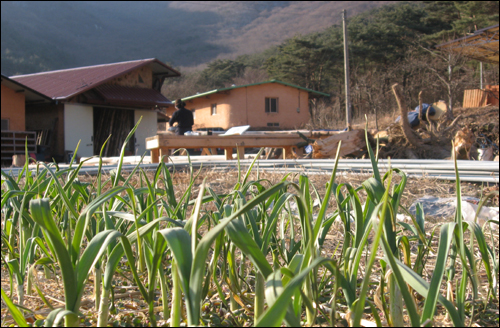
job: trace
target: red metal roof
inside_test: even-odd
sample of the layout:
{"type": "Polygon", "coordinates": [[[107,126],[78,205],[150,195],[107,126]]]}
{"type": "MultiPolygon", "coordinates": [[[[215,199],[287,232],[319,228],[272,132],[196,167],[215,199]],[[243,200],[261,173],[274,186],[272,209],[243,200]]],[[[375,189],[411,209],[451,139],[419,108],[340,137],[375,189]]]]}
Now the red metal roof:
{"type": "Polygon", "coordinates": [[[171,77],[180,76],[180,73],[155,58],[147,59],[107,64],[52,71],[24,75],[12,76],[11,79],[23,84],[55,100],[63,100],[89,90],[122,75],[146,65],[150,65],[154,75],[159,75],[167,77],[171,77]]]}
{"type": "Polygon", "coordinates": [[[2,74],[1,75],[1,83],[7,87],[13,90],[17,93],[18,92],[24,92],[25,98],[26,103],[47,103],[52,102],[52,99],[14,80],[13,80],[2,74]]]}
{"type": "Polygon", "coordinates": [[[145,88],[127,87],[115,85],[104,84],[94,88],[94,89],[101,99],[88,99],[89,103],[124,106],[140,106],[151,107],[157,105],[161,107],[171,105],[171,101],[165,97],[159,92],[153,89],[145,88]]]}

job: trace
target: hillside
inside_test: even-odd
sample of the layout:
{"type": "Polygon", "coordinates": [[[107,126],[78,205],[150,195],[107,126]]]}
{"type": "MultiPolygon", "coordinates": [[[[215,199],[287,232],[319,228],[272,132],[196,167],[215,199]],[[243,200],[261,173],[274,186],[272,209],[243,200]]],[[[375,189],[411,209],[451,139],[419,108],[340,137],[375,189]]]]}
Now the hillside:
{"type": "Polygon", "coordinates": [[[239,55],[260,52],[297,34],[305,34],[321,31],[332,25],[340,22],[342,9],[347,9],[349,17],[386,4],[391,1],[338,1],[334,2],[270,1],[223,2],[194,1],[134,2],[90,1],[77,2],[61,1],[1,1],[1,57],[2,73],[8,75],[23,74],[56,69],[154,57],[177,67],[191,67],[204,64],[217,58],[234,58],[239,55]]]}

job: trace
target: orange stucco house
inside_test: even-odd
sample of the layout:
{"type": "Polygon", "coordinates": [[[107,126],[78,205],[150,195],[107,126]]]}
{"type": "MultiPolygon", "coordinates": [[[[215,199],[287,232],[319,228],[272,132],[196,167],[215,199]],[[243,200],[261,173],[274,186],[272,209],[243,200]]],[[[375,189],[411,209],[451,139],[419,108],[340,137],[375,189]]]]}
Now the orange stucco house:
{"type": "Polygon", "coordinates": [[[13,155],[21,155],[25,154],[25,140],[27,137],[28,151],[32,153],[36,152],[36,133],[26,128],[26,107],[35,104],[48,104],[52,102],[52,99],[34,90],[23,84],[13,80],[2,74],[1,77],[1,136],[2,140],[1,149],[1,165],[10,165],[13,155]]]}
{"type": "Polygon", "coordinates": [[[3,131],[26,131],[25,116],[25,106],[35,103],[48,103],[52,101],[50,98],[2,74],[1,77],[1,118],[2,122],[1,129],[3,131]]]}
{"type": "MultiPolygon", "coordinates": [[[[276,80],[271,80],[264,82],[218,89],[187,97],[182,99],[186,104],[186,108],[194,110],[195,122],[193,129],[220,128],[226,130],[235,126],[250,125],[251,129],[273,128],[286,129],[294,129],[308,122],[310,118],[309,105],[309,99],[322,96],[329,97],[327,94],[276,80]]],[[[171,115],[175,109],[169,108],[166,115],[171,115]]]]}

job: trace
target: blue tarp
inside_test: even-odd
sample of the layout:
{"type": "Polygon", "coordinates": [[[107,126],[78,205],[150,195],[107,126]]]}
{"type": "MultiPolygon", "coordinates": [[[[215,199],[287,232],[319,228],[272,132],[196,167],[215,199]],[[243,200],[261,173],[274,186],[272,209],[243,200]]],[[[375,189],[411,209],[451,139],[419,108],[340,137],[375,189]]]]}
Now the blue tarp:
{"type": "MultiPolygon", "coordinates": [[[[408,112],[408,119],[411,126],[412,127],[418,126],[420,123],[420,121],[418,117],[419,115],[419,106],[417,106],[414,111],[412,111],[408,112]]],[[[435,110],[431,105],[424,103],[422,105],[422,120],[426,121],[425,120],[426,115],[427,111],[429,111],[428,115],[431,116],[435,115],[436,111],[435,110]]],[[[400,121],[400,117],[399,115],[395,121],[395,122],[399,122],[400,121]]]]}
{"type": "MultiPolygon", "coordinates": [[[[419,118],[418,117],[418,112],[412,111],[410,112],[408,112],[408,120],[412,128],[413,127],[418,126],[420,122],[419,118]]],[[[395,121],[396,123],[400,121],[401,116],[398,116],[396,120],[395,121]]]]}
{"type": "MultiPolygon", "coordinates": [[[[436,112],[436,110],[430,105],[426,103],[423,103],[422,106],[422,118],[425,122],[425,118],[427,114],[427,111],[429,111],[428,116],[434,116],[436,112]]],[[[417,114],[419,113],[419,106],[417,106],[414,111],[418,113],[417,114]]]]}

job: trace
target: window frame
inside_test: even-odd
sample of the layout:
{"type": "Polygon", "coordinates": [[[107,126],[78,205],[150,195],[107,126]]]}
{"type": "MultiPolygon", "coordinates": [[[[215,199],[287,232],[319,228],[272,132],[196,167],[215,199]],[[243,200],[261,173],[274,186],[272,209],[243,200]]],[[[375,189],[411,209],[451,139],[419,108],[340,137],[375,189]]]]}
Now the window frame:
{"type": "Polygon", "coordinates": [[[268,113],[278,113],[279,111],[279,98],[277,97],[265,97],[265,112],[268,113]],[[273,109],[272,104],[272,100],[275,100],[274,112],[272,109],[273,109]]]}
{"type": "Polygon", "coordinates": [[[10,129],[10,119],[8,118],[1,118],[2,124],[3,126],[3,122],[6,122],[6,127],[8,128],[4,129],[0,129],[3,131],[9,131],[10,129]]]}
{"type": "Polygon", "coordinates": [[[216,115],[217,115],[217,104],[215,103],[210,105],[210,110],[211,116],[216,115]]]}

